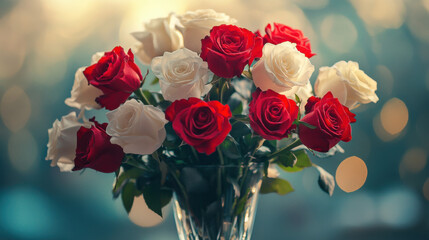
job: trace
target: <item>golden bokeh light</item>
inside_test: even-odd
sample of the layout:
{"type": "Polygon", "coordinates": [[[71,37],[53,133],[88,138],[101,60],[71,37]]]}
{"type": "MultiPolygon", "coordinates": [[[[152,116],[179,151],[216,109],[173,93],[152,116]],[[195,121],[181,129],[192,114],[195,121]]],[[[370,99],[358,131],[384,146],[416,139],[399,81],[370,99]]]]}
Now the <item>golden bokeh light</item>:
{"type": "Polygon", "coordinates": [[[142,195],[138,196],[140,197],[135,197],[134,200],[132,207],[129,213],[129,219],[135,224],[142,227],[151,227],[155,226],[159,224],[163,221],[163,218],[148,208],[148,207],[142,195]]]}
{"type": "Polygon", "coordinates": [[[423,186],[423,194],[427,201],[428,200],[429,202],[429,178],[427,178],[423,186]]]}
{"type": "Polygon", "coordinates": [[[31,103],[29,98],[25,91],[21,87],[17,86],[12,86],[5,92],[1,99],[0,106],[0,111],[1,117],[6,127],[11,131],[15,132],[23,128],[26,124],[31,114],[31,103]]]}
{"type": "Polygon", "coordinates": [[[409,6],[408,6],[412,12],[407,19],[407,24],[412,34],[420,40],[429,43],[429,30],[428,25],[429,19],[429,15],[427,6],[429,5],[428,1],[409,1],[409,6]]]}
{"type": "Polygon", "coordinates": [[[338,186],[344,191],[348,193],[353,192],[361,188],[364,184],[366,180],[368,172],[367,167],[364,161],[358,157],[352,156],[342,161],[338,167],[336,171],[336,176],[335,178],[338,186]]]}
{"type": "Polygon", "coordinates": [[[397,98],[393,98],[384,104],[380,114],[380,118],[381,124],[385,131],[390,134],[393,135],[399,134],[406,126],[408,122],[408,109],[404,102],[397,98]]]}
{"type": "Polygon", "coordinates": [[[391,141],[403,135],[405,131],[402,132],[397,134],[393,134],[393,135],[387,132],[383,127],[381,123],[380,116],[380,114],[377,114],[373,119],[373,127],[376,134],[381,140],[386,142],[391,141]]]}
{"type": "Polygon", "coordinates": [[[39,152],[36,140],[31,133],[25,130],[20,131],[12,134],[8,142],[8,153],[10,162],[13,167],[17,170],[22,173],[29,173],[34,170],[37,165],[39,159],[39,152]],[[23,146],[25,146],[25,150],[23,152],[23,146]]]}
{"type": "Polygon", "coordinates": [[[355,25],[350,21],[350,19],[342,15],[335,14],[327,16],[322,22],[321,25],[321,35],[324,43],[332,50],[336,52],[343,53],[348,52],[354,45],[357,39],[358,35],[355,25]]]}
{"type": "Polygon", "coordinates": [[[352,5],[354,6],[359,16],[366,24],[369,28],[370,32],[377,29],[374,28],[399,28],[403,24],[405,17],[406,13],[406,9],[403,0],[351,0],[352,5]]]}
{"type": "Polygon", "coordinates": [[[425,167],[427,163],[427,153],[424,149],[420,148],[412,148],[408,150],[407,151],[402,158],[401,165],[400,163],[400,168],[404,168],[407,172],[413,173],[417,173],[423,170],[425,167]]]}

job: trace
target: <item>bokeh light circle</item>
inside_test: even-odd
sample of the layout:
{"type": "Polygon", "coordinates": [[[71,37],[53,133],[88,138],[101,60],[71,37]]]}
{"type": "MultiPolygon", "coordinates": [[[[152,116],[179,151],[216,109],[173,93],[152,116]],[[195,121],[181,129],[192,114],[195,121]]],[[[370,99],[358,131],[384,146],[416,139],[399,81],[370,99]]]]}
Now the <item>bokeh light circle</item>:
{"type": "Polygon", "coordinates": [[[1,99],[0,106],[0,111],[1,117],[4,123],[9,130],[15,132],[23,128],[26,124],[29,119],[31,112],[31,103],[29,98],[25,91],[21,87],[17,86],[12,86],[5,92],[1,99]]]}
{"type": "Polygon", "coordinates": [[[367,167],[364,161],[358,157],[352,156],[342,161],[338,167],[336,171],[336,177],[337,185],[344,191],[349,193],[357,190],[361,188],[364,184],[366,180],[368,172],[367,167]]]}
{"type": "Polygon", "coordinates": [[[405,103],[401,100],[397,98],[393,98],[386,102],[381,111],[380,116],[380,120],[382,126],[386,132],[392,135],[399,134],[406,126],[408,122],[409,115],[408,114],[408,109],[405,103]]]}
{"type": "Polygon", "coordinates": [[[148,207],[142,195],[134,198],[133,206],[132,207],[130,212],[129,213],[129,217],[132,222],[137,225],[143,227],[151,227],[155,226],[159,224],[163,221],[163,218],[148,208],[148,207]]]}

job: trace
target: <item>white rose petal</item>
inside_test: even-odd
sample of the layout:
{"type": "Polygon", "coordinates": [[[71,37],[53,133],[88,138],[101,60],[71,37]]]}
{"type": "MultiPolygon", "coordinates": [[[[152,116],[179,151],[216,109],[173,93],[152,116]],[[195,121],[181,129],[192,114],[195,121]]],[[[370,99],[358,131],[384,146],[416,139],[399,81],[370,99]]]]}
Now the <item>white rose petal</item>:
{"type": "Polygon", "coordinates": [[[224,13],[219,13],[211,9],[200,9],[195,11],[189,11],[182,15],[178,16],[183,26],[181,29],[183,34],[184,40],[184,46],[189,49],[200,54],[201,50],[201,39],[210,34],[211,27],[218,26],[224,24],[233,24],[237,21],[224,13]]]}
{"type": "MultiPolygon", "coordinates": [[[[99,109],[102,107],[97,103],[96,103],[95,99],[103,94],[103,92],[97,88],[89,84],[86,78],[82,72],[87,68],[86,66],[78,69],[75,74],[75,78],[71,93],[71,97],[70,97],[65,100],[65,104],[72,107],[79,109],[84,109],[88,110],[93,109],[99,109]]],[[[98,62],[100,58],[104,55],[104,52],[96,52],[92,57],[91,64],[94,64],[98,62]]]]}
{"type": "Polygon", "coordinates": [[[314,70],[314,67],[306,56],[297,50],[295,43],[287,42],[280,43],[282,44],[275,45],[268,43],[263,46],[263,54],[260,60],[255,65],[252,70],[253,80],[256,86],[260,88],[264,91],[270,89],[278,93],[285,94],[285,93],[292,94],[291,90],[296,86],[306,86],[314,70]]]}
{"type": "Polygon", "coordinates": [[[331,67],[323,67],[319,69],[319,75],[315,84],[315,94],[320,97],[324,96],[327,92],[331,91],[334,97],[338,98],[341,103],[349,108],[353,108],[359,104],[357,103],[364,104],[371,102],[377,102],[378,98],[375,92],[377,89],[377,83],[360,69],[358,63],[351,61],[345,62],[344,60],[336,63],[331,67]]]}
{"type": "Polygon", "coordinates": [[[47,145],[48,149],[46,160],[51,160],[51,167],[58,166],[60,169],[60,171],[70,171],[73,169],[74,165],[75,154],[77,142],[77,132],[82,126],[88,128],[93,124],[89,122],[79,123],[75,112],[72,112],[67,115],[62,117],[61,121],[57,120],[53,123],[53,127],[48,130],[49,137],[49,141],[47,145]]]}
{"type": "Polygon", "coordinates": [[[201,59],[198,54],[189,50],[190,49],[182,48],[171,53],[167,52],[161,57],[155,57],[151,64],[152,71],[159,79],[160,86],[163,96],[166,100],[173,101],[181,99],[187,99],[190,97],[195,97],[199,98],[207,93],[210,89],[212,85],[207,85],[209,78],[208,64],[201,59]]]}
{"type": "Polygon", "coordinates": [[[148,22],[144,24],[144,30],[141,32],[136,32],[132,34],[140,43],[137,50],[137,55],[144,64],[149,64],[153,58],[157,56],[161,56],[165,52],[169,52],[174,51],[183,47],[183,36],[179,29],[181,25],[179,20],[174,13],[170,13],[168,17],[162,18],[153,19],[148,22]]]}
{"type": "Polygon", "coordinates": [[[72,89],[71,93],[71,97],[70,97],[65,100],[65,104],[71,107],[74,107],[78,109],[84,109],[88,110],[93,109],[99,109],[102,107],[94,100],[103,94],[101,90],[93,86],[88,84],[88,82],[83,73],[86,67],[81,67],[76,71],[75,76],[75,80],[72,89]]]}
{"type": "Polygon", "coordinates": [[[301,114],[304,114],[305,110],[305,106],[307,102],[309,97],[313,96],[313,91],[312,86],[310,82],[309,82],[304,86],[296,86],[292,88],[292,89],[288,91],[283,93],[286,97],[290,99],[295,100],[295,95],[297,95],[300,99],[301,100],[300,111],[301,114]]]}
{"type": "Polygon", "coordinates": [[[122,105],[113,111],[106,113],[109,123],[106,129],[107,134],[111,135],[111,143],[114,144],[120,145],[125,153],[142,154],[151,154],[161,146],[166,137],[166,132],[164,125],[168,122],[165,118],[164,113],[159,109],[153,106],[144,104],[133,99],[127,101],[122,105]]]}

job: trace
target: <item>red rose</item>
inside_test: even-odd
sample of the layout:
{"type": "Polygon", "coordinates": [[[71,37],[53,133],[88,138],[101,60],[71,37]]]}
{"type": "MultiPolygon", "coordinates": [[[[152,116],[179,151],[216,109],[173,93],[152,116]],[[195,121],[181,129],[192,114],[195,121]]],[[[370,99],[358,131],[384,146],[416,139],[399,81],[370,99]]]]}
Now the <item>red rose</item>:
{"type": "Polygon", "coordinates": [[[252,95],[252,100],[249,106],[249,111],[250,125],[257,134],[268,140],[279,140],[288,136],[291,130],[296,127],[293,123],[297,118],[298,116],[299,109],[296,103],[292,100],[283,95],[277,93],[271,90],[262,91],[258,88],[252,95]]]}
{"type": "MultiPolygon", "coordinates": [[[[283,42],[288,41],[296,44],[297,49],[302,53],[308,58],[317,55],[311,52],[311,46],[308,38],[304,37],[302,31],[290,27],[283,24],[278,23],[274,23],[273,27],[269,23],[265,28],[266,35],[263,37],[264,43],[271,43],[275,45],[279,44],[283,42]]],[[[257,34],[260,34],[258,30],[257,34]]]]}
{"type": "Polygon", "coordinates": [[[173,128],[177,135],[187,143],[195,148],[199,152],[209,155],[213,153],[218,145],[221,144],[231,130],[231,125],[228,120],[231,116],[231,112],[228,105],[223,105],[217,101],[206,102],[197,98],[190,98],[187,100],[183,99],[174,101],[166,110],[166,119],[172,122],[173,128]]]}
{"type": "Polygon", "coordinates": [[[119,46],[114,48],[111,52],[105,52],[104,56],[96,63],[86,68],[83,73],[88,81],[88,83],[96,87],[102,91],[104,94],[96,98],[97,103],[109,110],[114,110],[121,104],[125,102],[132,93],[139,88],[142,80],[141,72],[138,66],[134,62],[134,56],[130,49],[126,55],[122,47],[119,46]]]}
{"type": "Polygon", "coordinates": [[[310,97],[305,107],[306,109],[306,115],[300,120],[315,127],[314,130],[302,124],[299,127],[299,136],[303,144],[309,148],[321,152],[326,152],[340,141],[348,142],[352,139],[350,122],[351,123],[355,122],[355,114],[351,113],[348,108],[342,105],[337,98],[334,98],[331,92],[328,92],[322,99],[314,97],[310,97]]]}
{"type": "Polygon", "coordinates": [[[80,170],[84,168],[91,168],[97,171],[108,173],[116,171],[120,167],[124,154],[122,148],[118,145],[110,143],[110,136],[106,132],[107,123],[100,124],[93,119],[89,120],[95,124],[89,128],[81,127],[77,133],[77,139],[76,156],[74,160],[75,165],[73,171],[80,170]]]}
{"type": "Polygon", "coordinates": [[[247,64],[251,65],[254,59],[262,56],[263,41],[261,37],[257,36],[247,29],[238,27],[233,25],[222,25],[211,28],[210,35],[201,40],[202,46],[201,58],[208,63],[209,69],[218,76],[226,78],[230,78],[241,75],[244,68],[247,64]]]}

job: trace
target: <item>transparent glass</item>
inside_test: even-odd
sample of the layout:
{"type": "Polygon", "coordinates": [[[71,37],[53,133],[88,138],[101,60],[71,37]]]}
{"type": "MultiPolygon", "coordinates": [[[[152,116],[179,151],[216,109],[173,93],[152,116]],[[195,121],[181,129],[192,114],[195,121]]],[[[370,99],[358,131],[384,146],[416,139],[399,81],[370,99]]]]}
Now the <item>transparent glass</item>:
{"type": "Polygon", "coordinates": [[[252,164],[248,166],[202,166],[186,167],[177,172],[173,203],[174,213],[177,229],[180,240],[249,240],[251,236],[256,209],[259,191],[262,180],[263,164],[252,164]]]}

